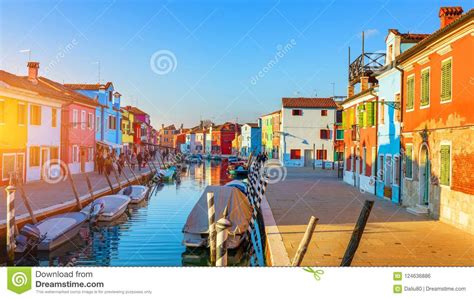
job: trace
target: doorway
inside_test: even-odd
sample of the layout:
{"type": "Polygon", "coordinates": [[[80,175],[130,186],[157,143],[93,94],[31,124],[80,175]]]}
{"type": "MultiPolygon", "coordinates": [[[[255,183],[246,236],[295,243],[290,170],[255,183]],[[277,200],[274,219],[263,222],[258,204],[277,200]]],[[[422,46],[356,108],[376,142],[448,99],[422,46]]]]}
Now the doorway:
{"type": "Polygon", "coordinates": [[[313,150],[304,150],[304,167],[312,167],[313,159],[313,150]]]}
{"type": "Polygon", "coordinates": [[[83,173],[85,172],[86,156],[86,149],[83,147],[81,147],[80,152],[80,172],[83,173]]]}
{"type": "Polygon", "coordinates": [[[430,172],[430,167],[429,152],[427,144],[422,144],[420,151],[420,164],[419,168],[420,188],[419,192],[420,196],[420,205],[429,205],[429,194],[430,172]]]}
{"type": "Polygon", "coordinates": [[[49,176],[50,175],[49,172],[50,169],[44,169],[45,165],[47,165],[48,162],[50,158],[49,157],[49,148],[41,148],[41,163],[40,167],[41,179],[45,179],[44,178],[45,175],[49,176]]]}

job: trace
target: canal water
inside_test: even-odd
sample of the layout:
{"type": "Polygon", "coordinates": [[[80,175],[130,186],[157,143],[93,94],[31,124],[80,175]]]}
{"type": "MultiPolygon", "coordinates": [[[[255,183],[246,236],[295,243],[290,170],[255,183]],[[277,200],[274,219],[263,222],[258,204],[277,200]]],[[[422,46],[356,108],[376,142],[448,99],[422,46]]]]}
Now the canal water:
{"type": "MultiPolygon", "coordinates": [[[[206,163],[190,165],[187,171],[182,173],[180,184],[170,183],[161,186],[140,206],[130,208],[129,213],[114,223],[95,227],[84,226],[78,236],[63,246],[50,253],[40,253],[35,259],[34,264],[42,266],[61,266],[65,265],[78,266],[208,266],[209,262],[208,250],[187,250],[182,243],[183,238],[182,229],[188,215],[200,197],[205,187],[209,185],[222,185],[231,180],[226,171],[228,165],[215,161],[206,161],[206,163]]],[[[229,265],[243,266],[254,265],[255,258],[249,254],[248,248],[242,248],[229,253],[229,265]]]]}

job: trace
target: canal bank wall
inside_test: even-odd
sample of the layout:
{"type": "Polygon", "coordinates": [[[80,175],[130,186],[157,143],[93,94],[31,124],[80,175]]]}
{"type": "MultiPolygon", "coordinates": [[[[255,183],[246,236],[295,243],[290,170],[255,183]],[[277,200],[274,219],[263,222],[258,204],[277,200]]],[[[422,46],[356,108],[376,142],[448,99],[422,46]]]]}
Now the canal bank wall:
{"type": "MultiPolygon", "coordinates": [[[[56,185],[42,182],[44,192],[38,191],[32,192],[28,190],[28,185],[24,185],[25,191],[29,196],[33,194],[36,198],[41,197],[48,197],[55,196],[55,198],[49,200],[50,204],[45,207],[35,207],[34,201],[30,202],[35,216],[38,222],[48,217],[63,213],[79,211],[74,195],[71,199],[63,200],[71,195],[68,192],[71,187],[69,182],[64,182],[66,185],[57,186],[57,188],[67,188],[64,193],[64,197],[59,197],[55,193],[47,192],[56,185]]],[[[107,195],[115,194],[120,190],[120,186],[124,187],[130,184],[139,184],[139,182],[148,182],[156,171],[149,170],[145,170],[139,173],[136,172],[137,179],[133,176],[131,172],[127,172],[128,180],[124,179],[119,182],[115,179],[114,175],[110,175],[111,181],[116,181],[111,183],[113,192],[107,182],[105,187],[101,184],[94,182],[95,173],[91,180],[94,185],[99,185],[93,191],[94,197],[91,196],[87,188],[83,187],[79,192],[79,199],[83,207],[87,205],[95,199],[107,195]]],[[[15,221],[19,230],[27,223],[31,223],[32,219],[29,213],[23,211],[16,214],[15,221]]],[[[0,225],[0,240],[4,243],[6,232],[6,207],[2,207],[0,210],[5,211],[1,216],[0,225]]],[[[23,200],[20,196],[18,189],[15,195],[16,206],[23,206],[23,200]]],[[[159,166],[156,162],[152,164],[159,170],[159,166]]],[[[102,175],[100,178],[106,177],[102,175]]],[[[2,190],[3,194],[6,191],[2,190]]],[[[123,171],[129,171],[125,169],[123,171]]]]}

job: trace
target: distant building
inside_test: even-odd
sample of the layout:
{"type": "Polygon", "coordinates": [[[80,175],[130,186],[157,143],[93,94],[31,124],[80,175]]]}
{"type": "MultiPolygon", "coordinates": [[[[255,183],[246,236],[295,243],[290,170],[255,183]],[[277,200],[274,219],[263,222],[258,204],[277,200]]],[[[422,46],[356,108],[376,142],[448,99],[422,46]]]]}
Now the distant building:
{"type": "Polygon", "coordinates": [[[134,121],[132,125],[133,129],[134,145],[134,149],[135,153],[142,152],[149,148],[153,142],[152,137],[152,129],[150,118],[148,114],[140,109],[136,107],[132,106],[127,106],[122,108],[128,111],[134,115],[134,121]]]}
{"type": "Polygon", "coordinates": [[[264,115],[260,117],[261,121],[261,135],[262,133],[261,142],[262,152],[265,152],[271,158],[278,158],[279,154],[280,144],[280,132],[281,114],[281,110],[278,110],[271,113],[264,115]]]}
{"type": "Polygon", "coordinates": [[[231,122],[227,122],[223,124],[213,127],[212,132],[212,152],[217,154],[228,155],[232,155],[232,141],[239,135],[240,129],[238,125],[231,122]]]}
{"type": "Polygon", "coordinates": [[[122,121],[121,125],[122,129],[122,144],[124,153],[130,153],[134,151],[134,132],[133,127],[134,119],[134,114],[129,110],[127,110],[124,106],[121,110],[122,116],[122,121]]]}
{"type": "Polygon", "coordinates": [[[313,167],[313,165],[322,166],[324,162],[333,161],[333,155],[334,147],[332,139],[334,132],[333,128],[335,121],[337,106],[333,99],[329,98],[282,98],[280,142],[280,161],[284,166],[297,167],[313,167]]]}
{"type": "MultiPolygon", "coordinates": [[[[159,145],[163,147],[172,148],[174,148],[174,136],[180,132],[176,129],[175,125],[173,125],[165,126],[163,123],[158,133],[159,139],[159,145]]],[[[182,124],[181,127],[182,129],[182,124]]]]}
{"type": "Polygon", "coordinates": [[[442,7],[439,12],[441,28],[398,56],[399,65],[403,72],[402,87],[402,118],[403,122],[401,142],[404,154],[403,173],[402,204],[415,213],[427,213],[435,218],[469,232],[474,233],[474,218],[472,201],[474,194],[474,175],[472,169],[474,162],[474,122],[472,85],[474,64],[474,37],[473,33],[474,9],[463,15],[462,7],[442,7]]]}
{"type": "Polygon", "coordinates": [[[261,132],[261,128],[258,123],[247,123],[242,126],[241,131],[241,147],[240,154],[244,156],[249,156],[252,152],[254,156],[261,152],[261,138],[262,134],[261,132]]]}

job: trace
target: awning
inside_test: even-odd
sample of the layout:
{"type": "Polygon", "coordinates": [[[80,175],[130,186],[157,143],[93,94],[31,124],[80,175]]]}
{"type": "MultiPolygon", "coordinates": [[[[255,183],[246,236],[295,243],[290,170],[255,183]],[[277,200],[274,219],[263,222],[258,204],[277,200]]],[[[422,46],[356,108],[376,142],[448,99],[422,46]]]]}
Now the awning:
{"type": "Polygon", "coordinates": [[[120,144],[118,144],[107,141],[96,141],[97,143],[107,147],[114,148],[120,148],[123,146],[120,144]]]}

